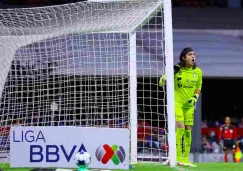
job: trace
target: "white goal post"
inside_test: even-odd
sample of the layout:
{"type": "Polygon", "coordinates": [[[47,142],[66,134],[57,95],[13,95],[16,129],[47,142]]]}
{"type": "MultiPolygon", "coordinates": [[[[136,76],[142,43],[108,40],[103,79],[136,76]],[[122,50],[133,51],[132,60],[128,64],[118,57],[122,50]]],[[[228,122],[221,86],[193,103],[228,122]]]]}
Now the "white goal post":
{"type": "Polygon", "coordinates": [[[0,121],[1,129],[1,154],[9,154],[9,129],[12,125],[31,126],[70,126],[93,127],[110,127],[130,129],[130,161],[134,163],[141,161],[161,161],[169,158],[171,166],[176,166],[176,160],[174,98],[173,60],[173,49],[171,0],[89,0],[87,1],[55,6],[32,8],[0,9],[0,71],[1,117],[0,121]],[[163,73],[167,74],[167,84],[166,88],[158,86],[158,79],[163,73]]]}
{"type": "Polygon", "coordinates": [[[169,158],[171,166],[175,166],[176,164],[176,143],[175,132],[176,132],[175,128],[175,124],[174,94],[174,67],[173,69],[174,64],[173,59],[174,59],[173,50],[173,34],[172,29],[173,31],[172,24],[172,8],[171,1],[169,0],[164,0],[164,29],[165,35],[164,33],[165,39],[165,52],[166,64],[167,84],[167,105],[168,129],[168,133],[169,147],[170,145],[169,152],[169,158]]]}

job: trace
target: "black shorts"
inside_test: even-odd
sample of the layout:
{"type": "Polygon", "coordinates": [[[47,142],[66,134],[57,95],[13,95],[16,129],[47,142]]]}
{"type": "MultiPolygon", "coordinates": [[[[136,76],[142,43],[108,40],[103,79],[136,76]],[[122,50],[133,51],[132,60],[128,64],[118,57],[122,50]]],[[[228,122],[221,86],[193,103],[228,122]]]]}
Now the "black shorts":
{"type": "Polygon", "coordinates": [[[224,147],[223,146],[224,151],[229,150],[236,149],[236,143],[234,139],[230,139],[229,140],[225,140],[223,141],[223,145],[224,147]]]}

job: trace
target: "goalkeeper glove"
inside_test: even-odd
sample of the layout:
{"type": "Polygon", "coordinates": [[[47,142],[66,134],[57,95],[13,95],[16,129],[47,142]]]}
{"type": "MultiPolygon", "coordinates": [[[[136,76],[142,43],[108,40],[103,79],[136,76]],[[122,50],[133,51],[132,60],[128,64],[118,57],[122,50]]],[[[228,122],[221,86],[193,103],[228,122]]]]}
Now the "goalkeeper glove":
{"type": "Polygon", "coordinates": [[[198,94],[194,94],[194,96],[189,99],[188,104],[190,107],[196,106],[195,105],[198,99],[199,95],[198,94]]]}
{"type": "Polygon", "coordinates": [[[166,79],[166,74],[162,76],[159,81],[159,85],[162,86],[163,86],[166,79]]]}
{"type": "Polygon", "coordinates": [[[181,69],[180,65],[174,65],[174,74],[177,74],[180,70],[181,69]]]}

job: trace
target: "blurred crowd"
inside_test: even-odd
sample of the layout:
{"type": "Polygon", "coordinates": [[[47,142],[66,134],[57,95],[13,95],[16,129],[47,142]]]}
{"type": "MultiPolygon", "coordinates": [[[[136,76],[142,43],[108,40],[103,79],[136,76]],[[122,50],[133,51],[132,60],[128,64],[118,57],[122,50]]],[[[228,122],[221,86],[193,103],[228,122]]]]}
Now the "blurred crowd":
{"type": "Polygon", "coordinates": [[[168,149],[168,145],[166,139],[167,141],[166,134],[166,130],[162,128],[150,126],[152,125],[147,121],[139,117],[138,120],[138,124],[137,131],[138,141],[137,145],[138,149],[138,153],[149,153],[156,154],[160,152],[166,152],[168,149]]]}
{"type": "MultiPolygon", "coordinates": [[[[206,128],[215,127],[219,127],[223,125],[224,125],[224,120],[210,120],[204,119],[206,120],[202,120],[201,124],[201,128],[206,128]]],[[[231,118],[231,125],[232,125],[238,128],[243,128],[243,118],[231,118]]]]}
{"type": "MultiPolygon", "coordinates": [[[[223,151],[223,145],[221,144],[221,140],[219,139],[219,135],[220,127],[221,129],[224,125],[225,124],[224,121],[220,120],[213,121],[211,120],[204,120],[201,122],[202,134],[202,139],[201,148],[201,152],[206,153],[222,153],[223,151]]],[[[236,143],[240,148],[242,152],[243,150],[243,118],[239,119],[235,118],[232,118],[231,121],[231,126],[233,126],[235,128],[236,132],[236,143]]]]}
{"type": "Polygon", "coordinates": [[[235,8],[239,7],[238,8],[242,7],[243,1],[241,0],[172,0],[173,6],[176,7],[186,7],[203,8],[207,8],[205,7],[214,8],[235,8]]]}

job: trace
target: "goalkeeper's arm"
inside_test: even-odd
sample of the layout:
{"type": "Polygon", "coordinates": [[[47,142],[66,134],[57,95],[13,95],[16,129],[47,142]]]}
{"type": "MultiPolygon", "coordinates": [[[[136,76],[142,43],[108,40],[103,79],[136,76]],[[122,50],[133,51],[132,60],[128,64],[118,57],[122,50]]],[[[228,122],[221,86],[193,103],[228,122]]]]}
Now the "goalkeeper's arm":
{"type": "MultiPolygon", "coordinates": [[[[166,78],[166,74],[164,75],[162,75],[159,81],[159,85],[162,86],[165,84],[166,78]]],[[[178,65],[174,65],[174,75],[178,73],[179,72],[181,68],[180,65],[176,64],[178,65]]]]}
{"type": "Polygon", "coordinates": [[[166,78],[166,74],[162,76],[161,77],[159,81],[159,85],[162,86],[165,84],[166,78]]]}
{"type": "Polygon", "coordinates": [[[194,107],[198,99],[201,92],[202,82],[202,72],[199,72],[199,76],[198,74],[199,77],[197,82],[196,89],[195,89],[193,97],[190,98],[188,102],[189,106],[193,107],[193,105],[194,107]]]}

